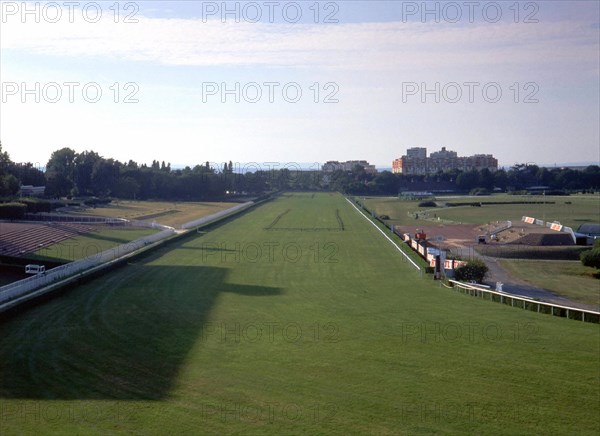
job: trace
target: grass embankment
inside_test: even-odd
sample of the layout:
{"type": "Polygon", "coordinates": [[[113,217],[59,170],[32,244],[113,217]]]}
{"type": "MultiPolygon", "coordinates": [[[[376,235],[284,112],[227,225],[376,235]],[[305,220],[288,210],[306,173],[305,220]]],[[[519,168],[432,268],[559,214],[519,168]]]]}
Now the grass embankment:
{"type": "Polygon", "coordinates": [[[531,284],[548,290],[576,301],[600,307],[600,281],[597,277],[599,271],[594,268],[584,266],[578,261],[552,261],[522,260],[500,260],[501,265],[511,274],[531,284]]]}

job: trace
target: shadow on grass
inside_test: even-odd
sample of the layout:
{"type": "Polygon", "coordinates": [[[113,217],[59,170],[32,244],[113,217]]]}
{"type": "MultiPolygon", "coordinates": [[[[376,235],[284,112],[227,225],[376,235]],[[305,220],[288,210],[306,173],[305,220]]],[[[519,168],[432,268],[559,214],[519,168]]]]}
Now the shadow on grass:
{"type": "Polygon", "coordinates": [[[119,270],[81,286],[63,296],[28,309],[1,321],[0,327],[0,398],[43,399],[92,399],[159,400],[168,395],[191,349],[215,334],[214,323],[208,322],[210,313],[221,293],[235,293],[250,297],[270,297],[280,295],[282,290],[275,288],[227,283],[228,269],[204,266],[161,266],[140,262],[119,270]]]}

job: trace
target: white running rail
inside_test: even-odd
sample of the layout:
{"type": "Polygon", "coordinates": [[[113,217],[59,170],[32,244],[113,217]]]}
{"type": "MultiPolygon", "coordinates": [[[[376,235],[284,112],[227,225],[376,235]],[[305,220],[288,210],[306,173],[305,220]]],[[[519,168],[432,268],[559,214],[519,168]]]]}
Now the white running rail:
{"type": "Polygon", "coordinates": [[[352,206],[370,223],[391,243],[392,243],[397,250],[419,271],[422,269],[411,259],[408,256],[394,241],[390,238],[371,220],[359,209],[347,198],[346,199],[351,206],[352,206]]]}

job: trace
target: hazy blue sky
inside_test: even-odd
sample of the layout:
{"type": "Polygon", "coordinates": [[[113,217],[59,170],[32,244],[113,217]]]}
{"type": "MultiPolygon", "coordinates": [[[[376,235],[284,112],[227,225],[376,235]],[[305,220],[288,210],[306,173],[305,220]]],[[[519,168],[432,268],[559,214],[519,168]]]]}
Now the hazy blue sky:
{"type": "Polygon", "coordinates": [[[228,2],[225,16],[222,2],[82,2],[72,11],[64,2],[1,2],[0,33],[0,79],[1,85],[0,139],[13,160],[45,163],[52,151],[67,146],[79,151],[92,149],[107,157],[148,163],[154,159],[192,165],[201,162],[324,162],[328,160],[364,159],[386,168],[409,147],[426,146],[431,152],[444,146],[461,154],[493,153],[503,166],[521,162],[551,163],[599,160],[599,34],[599,2],[468,2],[228,2]],[[40,12],[22,15],[25,9],[36,11],[40,12]]]}

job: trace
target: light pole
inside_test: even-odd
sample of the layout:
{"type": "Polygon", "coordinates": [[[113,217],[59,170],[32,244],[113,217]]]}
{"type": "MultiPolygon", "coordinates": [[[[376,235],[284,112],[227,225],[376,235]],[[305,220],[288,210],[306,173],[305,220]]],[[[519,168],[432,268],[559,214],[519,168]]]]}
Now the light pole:
{"type": "Polygon", "coordinates": [[[544,225],[546,224],[546,220],[545,216],[546,216],[545,197],[545,190],[543,190],[543,219],[544,225]]]}

